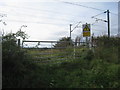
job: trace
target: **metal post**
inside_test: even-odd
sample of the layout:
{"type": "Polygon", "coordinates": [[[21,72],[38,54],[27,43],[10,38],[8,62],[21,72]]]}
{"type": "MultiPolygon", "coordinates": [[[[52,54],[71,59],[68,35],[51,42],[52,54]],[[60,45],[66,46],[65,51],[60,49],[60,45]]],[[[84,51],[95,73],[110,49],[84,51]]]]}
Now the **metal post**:
{"type": "Polygon", "coordinates": [[[70,41],[71,39],[71,31],[72,33],[71,28],[72,24],[70,24],[70,41]]]}
{"type": "Polygon", "coordinates": [[[109,13],[110,13],[108,9],[107,11],[107,15],[108,27],[108,37],[110,37],[110,24],[109,13]]]}

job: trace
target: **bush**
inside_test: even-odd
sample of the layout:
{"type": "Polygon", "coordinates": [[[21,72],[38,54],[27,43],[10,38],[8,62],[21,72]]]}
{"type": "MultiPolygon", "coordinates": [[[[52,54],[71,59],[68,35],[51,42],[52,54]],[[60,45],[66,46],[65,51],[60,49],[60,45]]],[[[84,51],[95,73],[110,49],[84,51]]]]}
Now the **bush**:
{"type": "Polygon", "coordinates": [[[5,88],[20,88],[33,87],[37,87],[39,86],[38,83],[44,86],[42,83],[42,80],[41,83],[39,78],[38,78],[40,74],[40,72],[38,76],[36,73],[37,72],[36,70],[40,69],[40,65],[39,67],[35,64],[32,63],[32,57],[29,55],[28,55],[27,51],[17,46],[16,42],[16,38],[14,34],[9,34],[3,37],[2,46],[2,53],[3,51],[2,56],[2,83],[3,81],[2,87],[5,88]],[[31,80],[35,82],[30,83],[31,80]],[[40,81],[34,81],[35,80],[39,79],[38,80],[40,81]],[[34,80],[33,78],[34,76],[34,80]]]}
{"type": "Polygon", "coordinates": [[[111,37],[109,38],[105,36],[101,37],[98,37],[97,40],[97,46],[94,51],[95,51],[95,57],[98,59],[102,59],[109,62],[114,63],[119,63],[119,62],[118,58],[120,53],[119,53],[118,49],[119,51],[120,45],[120,38],[116,37],[111,37]]]}
{"type": "Polygon", "coordinates": [[[23,86],[23,82],[25,81],[23,81],[26,74],[24,73],[28,72],[28,67],[32,66],[31,65],[31,63],[27,61],[31,58],[28,57],[28,55],[26,55],[26,51],[24,50],[23,50],[17,46],[16,41],[16,36],[15,38],[14,34],[9,34],[3,37],[2,46],[3,49],[2,50],[3,54],[2,52],[2,68],[3,84],[3,88],[16,87],[21,87],[23,86]]]}
{"type": "MultiPolygon", "coordinates": [[[[79,52],[76,54],[82,56],[78,58],[74,58],[70,56],[69,58],[74,59],[65,62],[65,61],[60,64],[53,64],[51,65],[47,64],[41,65],[43,64],[33,64],[32,62],[32,58],[27,51],[17,46],[16,41],[15,43],[16,37],[15,38],[13,34],[10,34],[4,37],[2,43],[3,47],[3,74],[3,88],[30,88],[59,88],[57,87],[64,88],[118,88],[120,87],[119,83],[120,83],[119,77],[120,71],[119,73],[120,67],[119,63],[117,63],[117,57],[118,59],[117,53],[119,53],[117,48],[120,48],[118,41],[113,44],[110,42],[108,43],[113,45],[108,47],[107,49],[107,44],[106,43],[107,39],[106,37],[102,38],[99,38],[99,39],[101,43],[95,48],[94,53],[93,51],[86,48],[77,49],[76,51],[79,52]]],[[[68,52],[69,52],[73,50],[68,47],[64,50],[68,52]]],[[[111,41],[116,40],[114,37],[111,41]]],[[[71,55],[71,53],[68,54],[71,55]]]]}

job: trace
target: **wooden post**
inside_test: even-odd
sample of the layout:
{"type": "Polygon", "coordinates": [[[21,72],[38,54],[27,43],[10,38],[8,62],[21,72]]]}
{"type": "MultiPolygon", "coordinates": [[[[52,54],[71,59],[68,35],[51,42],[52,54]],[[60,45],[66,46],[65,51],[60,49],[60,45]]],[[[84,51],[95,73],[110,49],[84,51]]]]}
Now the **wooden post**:
{"type": "Polygon", "coordinates": [[[18,39],[18,47],[20,47],[20,39],[18,39]]]}
{"type": "Polygon", "coordinates": [[[86,45],[88,48],[88,37],[86,37],[86,45]]]}
{"type": "Polygon", "coordinates": [[[74,59],[76,58],[76,54],[75,56],[76,50],[75,49],[76,47],[74,43],[74,59]]]}

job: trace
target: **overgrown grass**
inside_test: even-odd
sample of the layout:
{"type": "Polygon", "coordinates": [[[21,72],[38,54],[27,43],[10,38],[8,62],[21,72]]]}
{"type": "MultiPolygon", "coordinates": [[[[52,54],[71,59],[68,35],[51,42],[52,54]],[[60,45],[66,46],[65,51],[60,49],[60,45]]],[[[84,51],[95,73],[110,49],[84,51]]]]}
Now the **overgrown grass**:
{"type": "MultiPolygon", "coordinates": [[[[18,56],[16,57],[19,62],[17,65],[13,65],[13,66],[10,65],[5,61],[4,64],[14,68],[17,67],[17,70],[13,71],[16,73],[12,73],[14,72],[8,68],[3,67],[5,68],[3,69],[8,71],[6,73],[4,71],[3,76],[3,84],[4,82],[3,87],[15,87],[34,88],[120,88],[120,79],[119,81],[120,75],[120,64],[118,58],[120,53],[118,50],[120,47],[120,38],[118,38],[112,37],[108,39],[107,37],[99,37],[98,40],[97,47],[95,48],[90,49],[85,47],[77,48],[75,49],[76,51],[75,55],[79,57],[77,59],[76,57],[72,56],[74,51],[73,47],[72,50],[70,47],[63,50],[37,50],[39,51],[29,50],[23,54],[17,54],[18,56]],[[52,55],[55,57],[62,55],[64,55],[67,57],[66,60],[57,61],[56,59],[62,59],[60,58],[56,58],[50,59],[48,60],[53,61],[52,63],[47,62],[43,64],[44,63],[38,63],[34,64],[30,63],[29,64],[21,62],[22,61],[18,58],[23,55],[25,57],[20,59],[29,60],[30,59],[37,60],[32,55],[36,53],[55,53],[52,55]],[[11,74],[10,77],[7,73],[11,74]],[[16,78],[14,78],[16,74],[16,78]],[[17,75],[18,72],[19,75],[17,75]],[[64,52],[66,53],[61,53],[64,52]]],[[[5,60],[9,61],[10,60],[7,60],[10,56],[9,57],[4,54],[5,60]]],[[[42,55],[43,58],[44,57],[50,57],[51,55],[49,54],[47,55],[42,55]]],[[[9,62],[14,63],[11,61],[16,59],[12,58],[9,62]]],[[[7,49],[5,49],[5,54],[7,51],[7,49]]],[[[41,55],[39,54],[38,57],[41,57],[41,55]]],[[[22,53],[23,50],[19,52],[22,53]]],[[[43,59],[47,61],[48,59],[43,59]]]]}

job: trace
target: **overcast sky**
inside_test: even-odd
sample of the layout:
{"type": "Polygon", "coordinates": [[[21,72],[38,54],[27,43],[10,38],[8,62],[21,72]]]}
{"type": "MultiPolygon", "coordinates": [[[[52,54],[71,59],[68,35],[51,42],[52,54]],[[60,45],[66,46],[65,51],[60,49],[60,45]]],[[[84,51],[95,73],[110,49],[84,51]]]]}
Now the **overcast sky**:
{"type": "Polygon", "coordinates": [[[72,39],[75,39],[76,36],[81,36],[82,34],[82,24],[88,23],[91,24],[91,33],[94,33],[94,36],[107,34],[107,23],[102,21],[95,22],[95,19],[91,18],[93,16],[100,14],[101,15],[95,17],[103,20],[107,20],[107,14],[103,12],[105,12],[108,8],[110,11],[110,19],[111,31],[111,35],[114,35],[118,33],[118,3],[116,3],[120,0],[88,0],[84,0],[84,2],[81,1],[83,0],[0,0],[0,14],[5,14],[8,16],[4,17],[0,17],[0,21],[1,20],[7,24],[8,25],[4,25],[1,21],[0,24],[0,29],[2,32],[3,28],[5,33],[14,32],[18,31],[22,25],[27,25],[27,27],[23,27],[22,30],[23,31],[24,31],[30,36],[28,40],[58,40],[63,37],[69,37],[69,24],[72,24],[72,30],[76,25],[77,23],[81,21],[78,28],[74,29],[74,30],[72,33],[72,39]]]}

